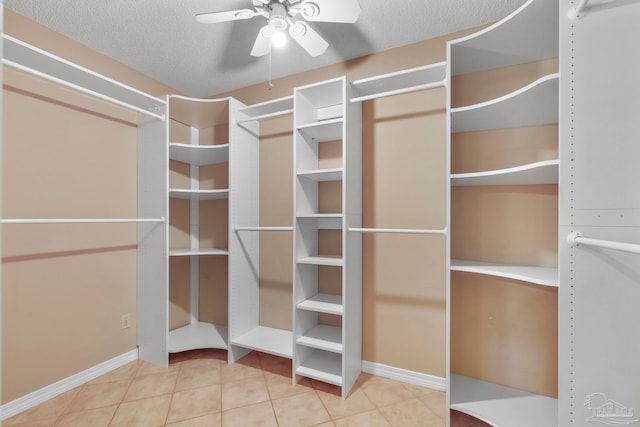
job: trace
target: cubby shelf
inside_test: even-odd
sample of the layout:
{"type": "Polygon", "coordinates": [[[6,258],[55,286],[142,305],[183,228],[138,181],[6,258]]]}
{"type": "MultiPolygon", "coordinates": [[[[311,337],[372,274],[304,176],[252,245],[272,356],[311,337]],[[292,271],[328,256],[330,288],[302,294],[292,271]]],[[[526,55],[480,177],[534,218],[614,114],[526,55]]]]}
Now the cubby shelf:
{"type": "Polygon", "coordinates": [[[342,353],[342,331],[341,327],[318,324],[309,330],[296,340],[297,344],[322,350],[338,353],[342,353]]]}
{"type": "Polygon", "coordinates": [[[528,85],[501,97],[477,104],[451,109],[451,132],[460,132],[479,131],[484,130],[549,124],[558,122],[558,106],[559,74],[555,73],[540,78],[528,85]]]}
{"type": "Polygon", "coordinates": [[[465,272],[488,275],[507,278],[545,286],[558,287],[558,268],[552,268],[533,266],[514,265],[494,263],[466,260],[459,260],[455,259],[451,261],[451,271],[465,272]]]}
{"type": "Polygon", "coordinates": [[[342,180],[343,176],[343,168],[328,168],[326,169],[322,169],[306,171],[298,172],[298,176],[306,178],[311,180],[320,182],[325,181],[337,181],[342,180]]]}
{"type": "Polygon", "coordinates": [[[343,315],[343,309],[342,296],[338,295],[324,294],[319,293],[297,304],[296,307],[299,309],[312,311],[338,315],[343,315]]]}
{"type": "Polygon", "coordinates": [[[275,355],[291,359],[293,354],[292,332],[284,330],[272,328],[264,326],[258,326],[232,340],[231,344],[245,348],[275,355]]]}
{"type": "Polygon", "coordinates": [[[557,184],[559,173],[559,160],[548,160],[510,168],[495,170],[469,173],[451,174],[452,186],[479,186],[502,185],[520,185],[543,184],[557,184]]]}
{"type": "Polygon", "coordinates": [[[188,248],[184,249],[169,249],[169,256],[224,256],[229,254],[228,249],[206,248],[188,248]]]}
{"type": "Polygon", "coordinates": [[[466,413],[495,426],[511,426],[528,427],[551,426],[557,425],[557,419],[558,403],[556,399],[545,396],[534,394],[455,374],[451,374],[451,385],[450,408],[466,413]]]}
{"type": "Polygon", "coordinates": [[[325,255],[320,256],[310,256],[297,259],[297,263],[304,264],[320,265],[331,266],[343,266],[343,257],[339,256],[325,255]]]}
{"type": "Polygon", "coordinates": [[[227,327],[203,322],[196,322],[174,330],[169,332],[168,349],[168,353],[173,353],[196,349],[207,348],[227,349],[227,327]]]}
{"type": "Polygon", "coordinates": [[[354,92],[350,102],[359,102],[372,99],[404,93],[441,85],[444,86],[444,81],[446,77],[446,61],[377,76],[353,81],[351,84],[354,92]]]}
{"type": "Polygon", "coordinates": [[[228,162],[229,154],[229,144],[211,145],[195,145],[179,143],[169,143],[169,157],[171,160],[175,160],[195,166],[201,166],[220,163],[228,162]]]}
{"type": "Polygon", "coordinates": [[[319,350],[314,350],[311,354],[296,370],[296,374],[301,375],[338,386],[342,386],[343,384],[341,369],[341,355],[336,353],[319,350]]]}
{"type": "Polygon", "coordinates": [[[334,118],[319,122],[315,122],[296,127],[299,132],[317,142],[332,141],[342,139],[343,129],[343,118],[334,118]]]}
{"type": "Polygon", "coordinates": [[[170,189],[169,194],[169,198],[173,198],[202,201],[207,200],[227,199],[229,196],[229,190],[227,189],[208,190],[192,189],[170,189]]]}

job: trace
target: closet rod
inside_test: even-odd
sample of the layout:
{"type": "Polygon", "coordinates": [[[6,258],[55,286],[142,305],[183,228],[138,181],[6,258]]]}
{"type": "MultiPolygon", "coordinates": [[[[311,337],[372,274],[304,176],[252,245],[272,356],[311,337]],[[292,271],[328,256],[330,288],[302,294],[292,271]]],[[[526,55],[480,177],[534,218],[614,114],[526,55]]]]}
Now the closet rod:
{"type": "Polygon", "coordinates": [[[434,234],[447,235],[447,228],[441,229],[405,229],[383,228],[357,228],[349,227],[348,231],[352,232],[373,233],[389,233],[412,234],[434,234]]]}
{"type": "Polygon", "coordinates": [[[287,226],[265,227],[239,227],[237,226],[233,228],[235,232],[244,231],[293,231],[293,227],[291,226],[287,226]]]}
{"type": "Polygon", "coordinates": [[[421,90],[443,87],[446,85],[446,80],[424,84],[390,91],[367,95],[351,98],[350,102],[360,102],[378,98],[382,98],[421,90]]]}
{"type": "Polygon", "coordinates": [[[54,218],[56,219],[4,219],[0,220],[1,224],[47,224],[70,223],[161,223],[165,222],[164,216],[159,218],[84,218],[62,219],[54,218]]]}
{"type": "Polygon", "coordinates": [[[166,116],[154,113],[148,110],[138,107],[89,89],[50,75],[3,58],[2,61],[3,64],[37,76],[61,85],[71,88],[80,92],[85,93],[98,98],[124,107],[150,116],[164,121],[166,116]]]}
{"type": "Polygon", "coordinates": [[[569,17],[570,19],[574,19],[578,18],[586,6],[589,0],[579,0],[578,4],[573,8],[570,9],[569,13],[569,17]]]}
{"type": "Polygon", "coordinates": [[[582,244],[588,246],[592,246],[634,253],[640,254],[640,245],[622,242],[603,240],[585,237],[578,232],[572,232],[567,237],[567,241],[571,244],[582,244]]]}

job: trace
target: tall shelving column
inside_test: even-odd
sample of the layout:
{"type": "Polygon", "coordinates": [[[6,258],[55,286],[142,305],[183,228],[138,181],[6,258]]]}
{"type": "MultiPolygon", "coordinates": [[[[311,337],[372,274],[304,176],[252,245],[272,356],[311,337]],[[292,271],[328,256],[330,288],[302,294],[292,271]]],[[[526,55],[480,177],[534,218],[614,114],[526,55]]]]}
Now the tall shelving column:
{"type": "MultiPolygon", "coordinates": [[[[554,247],[557,240],[557,227],[545,230],[545,220],[554,223],[557,219],[557,190],[528,190],[532,184],[538,188],[558,185],[559,157],[539,159],[547,153],[526,154],[521,156],[509,154],[522,139],[514,128],[527,128],[536,136],[529,142],[535,146],[552,133],[540,131],[546,126],[554,130],[557,139],[559,74],[550,73],[496,98],[470,105],[452,106],[456,88],[452,79],[459,75],[478,73],[555,58],[558,54],[557,4],[554,0],[529,0],[515,12],[496,24],[468,37],[450,42],[448,46],[449,130],[448,147],[456,170],[451,175],[450,211],[451,231],[450,252],[470,259],[449,259],[451,273],[447,287],[449,408],[468,413],[493,425],[557,426],[557,398],[523,390],[529,386],[488,368],[467,362],[459,350],[481,352],[474,360],[509,358],[512,366],[514,354],[534,345],[526,342],[529,333],[539,339],[555,335],[543,330],[542,324],[553,324],[557,316],[549,321],[539,312],[534,320],[519,314],[507,317],[508,307],[485,306],[481,319],[457,298],[465,299],[463,292],[475,293],[479,288],[501,293],[499,299],[511,308],[523,303],[523,295],[537,294],[536,300],[527,303],[551,314],[557,306],[557,294],[547,290],[558,287],[557,248],[538,247],[525,250],[521,248],[549,241],[554,247]],[[460,150],[456,145],[472,139],[474,134],[486,144],[487,131],[507,142],[502,162],[498,168],[462,170],[470,163],[456,163],[460,150]],[[545,203],[533,209],[553,209],[535,220],[542,224],[525,223],[523,218],[512,218],[516,210],[504,200],[537,200],[538,194],[545,194],[545,203]],[[481,218],[488,204],[494,203],[505,203],[500,226],[481,218]],[[551,237],[530,243],[523,238],[525,228],[534,228],[551,237]],[[498,228],[516,223],[519,230],[477,229],[484,224],[491,224],[498,228]],[[508,261],[518,257],[535,261],[530,265],[515,265],[508,261]],[[484,331],[492,331],[490,344],[476,336],[484,331]],[[500,320],[517,318],[505,333],[500,320]],[[498,247],[490,241],[502,239],[507,248],[491,253],[498,247]],[[474,344],[462,342],[462,338],[469,338],[469,329],[474,331],[474,344]],[[479,378],[456,373],[457,368],[471,372],[479,378]],[[511,381],[518,383],[520,389],[504,386],[511,381]],[[470,221],[472,215],[478,215],[478,220],[470,221]],[[556,259],[549,259],[548,250],[556,259]],[[535,257],[526,252],[537,252],[535,257]]],[[[541,377],[540,370],[557,369],[557,361],[547,365],[544,358],[522,367],[521,372],[535,372],[541,377]]],[[[545,351],[555,348],[558,339],[541,343],[545,351]]],[[[485,156],[486,163],[498,164],[497,159],[486,160],[485,156]]]]}
{"type": "Polygon", "coordinates": [[[230,341],[229,358],[231,364],[254,350],[292,359],[292,331],[267,326],[260,324],[260,232],[283,232],[291,234],[293,226],[260,227],[260,151],[259,140],[261,119],[291,114],[294,100],[291,96],[241,108],[235,116],[236,120],[230,130],[235,141],[231,160],[233,167],[230,171],[230,185],[233,190],[230,207],[232,221],[229,238],[230,246],[229,279],[230,283],[229,308],[229,337],[230,341]]]}
{"type": "Polygon", "coordinates": [[[361,107],[360,103],[350,103],[351,88],[343,77],[294,89],[294,349],[293,353],[295,374],[334,384],[342,388],[342,397],[346,397],[361,371],[361,357],[362,241],[360,233],[349,233],[347,229],[361,227],[362,191],[362,175],[361,156],[362,150],[361,107]],[[322,162],[330,144],[340,143],[340,162],[322,162]]]}
{"type": "MultiPolygon", "coordinates": [[[[227,299],[228,283],[227,279],[228,249],[228,201],[230,194],[228,174],[230,153],[229,119],[231,99],[208,100],[194,99],[171,95],[169,99],[169,129],[170,141],[168,150],[171,162],[169,178],[169,249],[170,287],[179,288],[177,276],[189,275],[189,315],[188,324],[170,330],[168,337],[168,352],[172,353],[201,348],[228,349],[227,316],[227,299]],[[215,312],[216,323],[202,321],[200,295],[203,283],[201,272],[211,267],[211,275],[223,289],[218,289],[210,304],[215,304],[217,308],[226,311],[221,315],[215,312]],[[200,188],[205,181],[208,188],[200,188]],[[185,258],[189,259],[187,264],[181,262],[185,258]],[[173,142],[174,137],[183,142],[173,142]],[[215,258],[224,257],[224,261],[215,258]]],[[[170,301],[184,312],[185,298],[174,297],[179,301],[170,301]]],[[[181,293],[169,291],[170,296],[181,293]]]]}

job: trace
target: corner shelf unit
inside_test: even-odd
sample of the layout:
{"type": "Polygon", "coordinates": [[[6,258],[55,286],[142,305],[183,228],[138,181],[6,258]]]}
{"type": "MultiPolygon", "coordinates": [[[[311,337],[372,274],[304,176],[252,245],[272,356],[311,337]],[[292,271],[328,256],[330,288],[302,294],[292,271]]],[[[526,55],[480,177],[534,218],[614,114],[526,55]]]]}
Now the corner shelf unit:
{"type": "MultiPolygon", "coordinates": [[[[230,152],[233,148],[231,131],[227,130],[226,139],[223,144],[200,144],[206,131],[219,138],[218,134],[225,133],[213,131],[218,127],[229,127],[229,119],[238,102],[230,98],[206,100],[194,99],[170,94],[168,98],[170,127],[182,125],[189,128],[188,143],[180,142],[168,142],[168,159],[188,165],[190,188],[169,188],[168,198],[188,200],[189,206],[189,227],[190,247],[180,248],[170,247],[168,253],[169,257],[188,257],[190,273],[190,323],[168,332],[168,349],[170,353],[203,348],[228,349],[228,333],[226,324],[214,324],[200,321],[199,315],[200,301],[200,264],[208,262],[208,257],[227,257],[229,253],[226,242],[222,242],[222,247],[201,247],[201,221],[216,222],[216,218],[200,218],[200,202],[230,199],[230,188],[212,189],[200,189],[200,171],[202,167],[226,163],[230,163],[230,152]]],[[[213,227],[224,229],[223,235],[228,235],[228,222],[213,224],[213,227]]],[[[169,215],[169,224],[175,223],[176,219],[169,215]]]]}
{"type": "MultiPolygon", "coordinates": [[[[552,0],[528,0],[524,5],[503,20],[472,35],[448,43],[449,104],[451,100],[450,78],[456,76],[558,57],[558,4],[552,0]]],[[[557,426],[557,399],[510,388],[453,373],[449,362],[449,376],[448,399],[450,408],[467,413],[495,426],[557,426]]],[[[451,146],[451,133],[554,124],[558,124],[558,105],[559,75],[555,73],[544,76],[521,88],[498,98],[473,105],[453,108],[449,105],[449,151],[451,146]]],[[[500,169],[451,174],[451,186],[476,186],[546,184],[558,184],[559,158],[500,169]]],[[[450,259],[450,271],[505,278],[545,287],[559,287],[558,269],[538,266],[523,266],[471,260],[450,259]]],[[[455,302],[448,301],[448,314],[447,341],[449,357],[451,361],[451,307],[455,302]]],[[[449,273],[447,295],[452,296],[451,287],[457,286],[449,273]]]]}
{"type": "Polygon", "coordinates": [[[287,115],[293,113],[293,95],[273,100],[240,108],[238,114],[239,120],[232,130],[237,136],[237,141],[231,160],[234,166],[230,172],[230,185],[233,190],[233,195],[230,200],[230,209],[233,227],[229,237],[230,254],[229,273],[230,286],[229,295],[229,338],[230,342],[229,355],[229,363],[237,361],[253,350],[271,354],[289,359],[293,358],[293,331],[264,326],[260,322],[260,232],[291,232],[293,227],[280,226],[276,227],[260,227],[260,149],[259,140],[261,120],[287,115]]]}
{"type": "Polygon", "coordinates": [[[294,89],[294,343],[294,373],[342,387],[342,396],[346,397],[361,371],[361,257],[361,233],[348,233],[348,227],[361,227],[362,186],[361,145],[361,104],[348,102],[352,97],[350,86],[344,77],[294,89]],[[322,144],[329,141],[340,141],[342,148],[342,167],[323,168],[321,152],[322,144]],[[327,187],[322,184],[331,181],[339,183],[341,190],[341,211],[327,212],[322,200],[327,187]],[[323,288],[322,270],[328,268],[341,270],[341,291],[339,295],[326,292],[323,288]],[[330,233],[332,237],[340,236],[340,253],[323,253],[323,233],[330,233]],[[325,321],[327,316],[334,321],[325,321]]]}

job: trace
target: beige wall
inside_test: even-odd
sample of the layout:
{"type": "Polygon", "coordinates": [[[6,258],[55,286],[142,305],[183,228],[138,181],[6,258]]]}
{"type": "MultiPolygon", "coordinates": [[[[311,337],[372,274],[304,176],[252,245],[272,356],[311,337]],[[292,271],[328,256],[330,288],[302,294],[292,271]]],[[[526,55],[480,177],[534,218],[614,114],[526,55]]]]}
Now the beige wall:
{"type": "MultiPolygon", "coordinates": [[[[2,239],[2,404],[10,401],[136,348],[136,226],[129,224],[73,224],[69,225],[4,225],[2,239]],[[133,327],[121,330],[121,314],[131,313],[133,327]]],[[[2,217],[9,218],[137,217],[136,114],[26,75],[9,68],[4,68],[3,109],[2,217]]],[[[133,86],[160,96],[174,90],[8,10],[4,10],[4,29],[6,33],[133,86]]]]}

